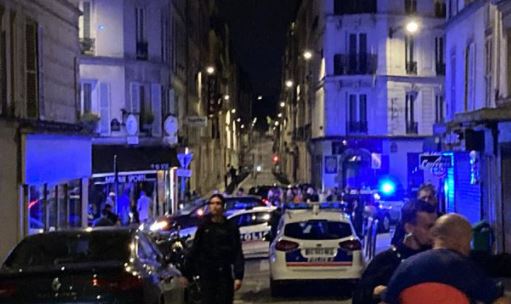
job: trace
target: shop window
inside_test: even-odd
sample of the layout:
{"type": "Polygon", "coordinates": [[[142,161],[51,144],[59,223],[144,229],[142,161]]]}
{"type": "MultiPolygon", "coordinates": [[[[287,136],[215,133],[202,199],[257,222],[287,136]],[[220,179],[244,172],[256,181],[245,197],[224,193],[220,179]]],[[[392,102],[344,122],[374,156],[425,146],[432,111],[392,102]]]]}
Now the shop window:
{"type": "Polygon", "coordinates": [[[54,185],[42,185],[26,186],[25,196],[24,200],[28,209],[27,215],[28,221],[27,225],[29,234],[39,233],[47,231],[51,231],[75,227],[81,227],[82,221],[82,187],[81,180],[75,180],[66,184],[54,185]]]}

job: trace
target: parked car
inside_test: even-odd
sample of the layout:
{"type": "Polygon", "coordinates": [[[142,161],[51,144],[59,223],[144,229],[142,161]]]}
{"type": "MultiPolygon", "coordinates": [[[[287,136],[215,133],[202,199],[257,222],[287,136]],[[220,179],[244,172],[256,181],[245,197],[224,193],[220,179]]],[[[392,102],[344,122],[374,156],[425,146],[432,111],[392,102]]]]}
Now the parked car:
{"type": "Polygon", "coordinates": [[[156,246],[144,233],[131,229],[100,228],[83,230],[63,231],[45,233],[28,236],[17,245],[0,268],[0,303],[144,303],[151,304],[174,303],[184,303],[184,290],[177,281],[181,274],[173,265],[166,263],[163,256],[156,246]]]}

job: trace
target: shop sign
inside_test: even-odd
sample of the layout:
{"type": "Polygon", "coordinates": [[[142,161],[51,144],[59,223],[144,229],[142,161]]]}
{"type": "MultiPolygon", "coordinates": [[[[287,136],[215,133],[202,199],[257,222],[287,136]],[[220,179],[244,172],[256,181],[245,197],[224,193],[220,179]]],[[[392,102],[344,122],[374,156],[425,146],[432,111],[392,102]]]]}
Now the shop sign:
{"type": "MultiPolygon", "coordinates": [[[[142,182],[150,180],[152,180],[155,178],[150,178],[144,174],[136,174],[132,175],[124,175],[118,176],[118,182],[121,183],[131,183],[142,182]]],[[[115,176],[111,175],[113,176],[106,176],[105,179],[105,183],[115,183],[115,176]]]]}
{"type": "Polygon", "coordinates": [[[156,170],[168,170],[170,169],[170,165],[166,163],[161,163],[163,164],[151,164],[151,169],[156,170]]]}
{"type": "Polygon", "coordinates": [[[206,116],[188,116],[186,119],[186,124],[191,127],[199,128],[203,128],[207,127],[208,119],[206,116]]]}
{"type": "Polygon", "coordinates": [[[420,169],[427,170],[433,170],[433,168],[437,168],[438,170],[438,167],[444,168],[444,169],[452,167],[452,156],[439,153],[424,153],[419,155],[419,163],[420,169]]]}

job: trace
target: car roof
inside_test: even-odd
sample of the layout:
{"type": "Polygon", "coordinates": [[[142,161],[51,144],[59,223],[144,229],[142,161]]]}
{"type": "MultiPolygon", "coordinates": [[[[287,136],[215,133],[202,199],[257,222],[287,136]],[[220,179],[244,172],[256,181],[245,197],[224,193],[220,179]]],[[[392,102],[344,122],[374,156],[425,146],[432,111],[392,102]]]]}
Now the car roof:
{"type": "Polygon", "coordinates": [[[69,229],[40,233],[28,236],[25,238],[28,239],[38,237],[42,237],[49,236],[47,237],[71,236],[81,234],[89,234],[87,233],[96,234],[104,234],[133,235],[138,229],[130,227],[125,227],[109,226],[107,227],[99,227],[91,228],[93,227],[83,228],[69,229]]]}
{"type": "Polygon", "coordinates": [[[277,208],[272,206],[270,207],[266,207],[262,206],[260,207],[256,207],[252,208],[235,210],[229,211],[226,213],[228,214],[227,217],[229,218],[242,214],[254,213],[261,212],[271,212],[275,210],[277,208]]]}
{"type": "Polygon", "coordinates": [[[309,209],[304,210],[290,210],[286,211],[284,218],[285,223],[301,222],[311,220],[319,220],[338,221],[347,223],[351,222],[348,215],[342,212],[331,210],[321,210],[317,212],[309,209]]]}

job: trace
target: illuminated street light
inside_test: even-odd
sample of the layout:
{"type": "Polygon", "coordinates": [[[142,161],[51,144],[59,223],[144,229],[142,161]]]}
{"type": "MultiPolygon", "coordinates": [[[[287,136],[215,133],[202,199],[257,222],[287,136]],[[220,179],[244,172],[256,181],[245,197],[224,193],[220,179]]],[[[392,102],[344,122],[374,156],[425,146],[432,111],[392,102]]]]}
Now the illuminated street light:
{"type": "Polygon", "coordinates": [[[304,50],[303,56],[305,60],[308,60],[312,59],[313,55],[313,54],[310,50],[306,50],[305,52],[304,50]]]}
{"type": "Polygon", "coordinates": [[[279,121],[275,121],[275,126],[279,126],[279,121]]]}
{"type": "Polygon", "coordinates": [[[236,112],[236,109],[232,109],[231,112],[233,114],[237,113],[236,112]]]}
{"type": "Polygon", "coordinates": [[[419,29],[419,25],[415,20],[411,20],[413,21],[408,22],[405,27],[407,32],[411,34],[415,34],[419,29]]]}
{"type": "Polygon", "coordinates": [[[241,118],[239,118],[235,121],[240,122],[241,122],[241,118]]]}
{"type": "Polygon", "coordinates": [[[282,113],[278,113],[277,117],[278,116],[280,119],[282,117],[282,113]]]}
{"type": "Polygon", "coordinates": [[[285,83],[286,87],[288,88],[292,88],[294,84],[295,83],[291,80],[287,80],[285,83]]]}
{"type": "Polygon", "coordinates": [[[228,101],[230,98],[230,94],[229,96],[228,94],[224,96],[224,100],[228,101]]]}
{"type": "Polygon", "coordinates": [[[244,129],[245,127],[245,125],[243,123],[241,126],[241,129],[244,129]]]}
{"type": "Polygon", "coordinates": [[[258,100],[262,100],[264,98],[262,96],[258,96],[257,99],[258,100]]]}
{"type": "Polygon", "coordinates": [[[206,72],[210,75],[214,74],[215,72],[215,68],[213,66],[209,66],[206,68],[206,72]]]}
{"type": "Polygon", "coordinates": [[[281,102],[280,105],[281,108],[284,108],[285,106],[285,102],[281,102]]]}

